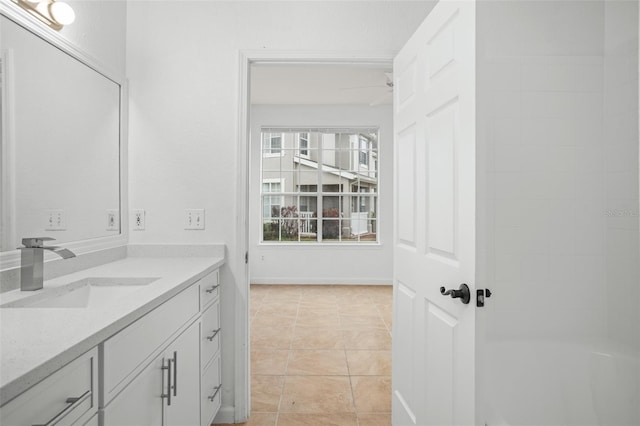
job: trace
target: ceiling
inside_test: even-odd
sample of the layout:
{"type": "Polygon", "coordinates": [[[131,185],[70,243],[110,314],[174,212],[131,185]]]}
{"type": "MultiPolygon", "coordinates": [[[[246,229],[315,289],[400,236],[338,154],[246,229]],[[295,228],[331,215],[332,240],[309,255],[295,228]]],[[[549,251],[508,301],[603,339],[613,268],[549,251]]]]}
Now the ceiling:
{"type": "Polygon", "coordinates": [[[254,64],[251,68],[251,104],[276,105],[368,105],[372,106],[392,103],[392,90],[387,84],[388,79],[385,73],[391,73],[390,67],[383,68],[379,65],[324,65],[312,64],[296,65],[254,64]]]}

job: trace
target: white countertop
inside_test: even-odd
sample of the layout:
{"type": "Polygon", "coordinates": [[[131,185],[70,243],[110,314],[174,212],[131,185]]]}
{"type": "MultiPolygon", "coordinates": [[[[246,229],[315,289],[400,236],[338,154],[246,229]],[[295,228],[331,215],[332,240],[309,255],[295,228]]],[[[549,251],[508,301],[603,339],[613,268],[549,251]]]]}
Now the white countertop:
{"type": "MultiPolygon", "coordinates": [[[[173,257],[153,258],[131,257],[46,281],[44,285],[45,289],[66,284],[89,277],[158,277],[158,280],[131,293],[106,309],[58,308],[0,308],[0,406],[4,404],[68,363],[116,333],[223,264],[225,259],[218,257],[173,257]]],[[[34,293],[16,290],[0,294],[0,303],[5,303],[34,293]]]]}

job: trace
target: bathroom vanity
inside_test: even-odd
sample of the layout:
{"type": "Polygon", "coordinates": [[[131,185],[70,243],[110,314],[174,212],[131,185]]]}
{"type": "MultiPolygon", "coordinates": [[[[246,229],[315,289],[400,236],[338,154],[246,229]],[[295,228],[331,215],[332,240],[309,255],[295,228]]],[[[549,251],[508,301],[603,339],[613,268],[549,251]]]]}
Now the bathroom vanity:
{"type": "Polygon", "coordinates": [[[36,292],[11,291],[0,294],[1,347],[0,398],[0,425],[72,424],[77,425],[210,425],[221,402],[220,321],[219,297],[221,284],[219,270],[225,259],[221,257],[131,257],[46,281],[43,290],[36,292]]]}

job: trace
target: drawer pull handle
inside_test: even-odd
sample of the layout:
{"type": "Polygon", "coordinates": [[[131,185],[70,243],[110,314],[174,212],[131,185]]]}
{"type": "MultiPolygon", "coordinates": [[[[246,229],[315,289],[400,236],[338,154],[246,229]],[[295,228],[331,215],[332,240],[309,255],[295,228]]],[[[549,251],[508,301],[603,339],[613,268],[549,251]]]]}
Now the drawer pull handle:
{"type": "Polygon", "coordinates": [[[210,336],[205,337],[210,341],[214,341],[213,340],[221,330],[221,328],[217,328],[219,329],[214,330],[213,334],[210,336]]]}
{"type": "Polygon", "coordinates": [[[61,421],[68,415],[76,408],[89,398],[91,397],[93,391],[89,390],[83,394],[79,397],[71,397],[66,399],[65,403],[69,404],[53,418],[44,424],[32,425],[35,426],[52,426],[56,425],[61,421]]]}
{"type": "MultiPolygon", "coordinates": [[[[167,405],[170,406],[171,404],[171,391],[172,387],[171,378],[172,380],[171,373],[171,364],[172,360],[170,359],[167,360],[167,364],[165,367],[164,362],[164,358],[163,360],[163,364],[161,368],[161,370],[168,370],[167,373],[167,380],[168,384],[167,389],[167,393],[162,393],[161,396],[162,399],[166,398],[167,400],[167,405]]],[[[163,374],[163,387],[164,385],[164,372],[163,374]]]]}
{"type": "Polygon", "coordinates": [[[174,369],[173,370],[173,396],[177,396],[177,371],[178,367],[177,356],[177,351],[174,351],[173,362],[174,369]]]}
{"type": "Polygon", "coordinates": [[[215,391],[213,395],[208,397],[208,399],[212,402],[214,401],[222,386],[222,384],[221,384],[213,389],[215,389],[215,391]]]}
{"type": "Polygon", "coordinates": [[[207,289],[206,288],[206,293],[212,293],[221,285],[219,284],[214,286],[213,286],[207,289]]]}

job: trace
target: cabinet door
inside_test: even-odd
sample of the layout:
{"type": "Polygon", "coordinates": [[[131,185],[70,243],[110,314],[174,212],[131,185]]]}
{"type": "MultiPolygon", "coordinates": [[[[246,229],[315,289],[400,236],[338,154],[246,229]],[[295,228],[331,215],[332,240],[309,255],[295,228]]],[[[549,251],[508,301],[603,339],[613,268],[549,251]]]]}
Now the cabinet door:
{"type": "Polygon", "coordinates": [[[167,405],[167,399],[164,406],[165,414],[165,426],[199,425],[200,421],[200,353],[199,344],[200,340],[199,321],[196,321],[170,345],[165,353],[165,358],[172,360],[170,369],[171,379],[171,405],[167,405]]]}
{"type": "Polygon", "coordinates": [[[164,358],[162,355],[152,361],[133,382],[128,385],[118,396],[114,398],[104,410],[104,426],[157,426],[162,425],[162,416],[163,400],[162,395],[164,387],[163,378],[166,380],[167,371],[162,369],[164,358]]]}

